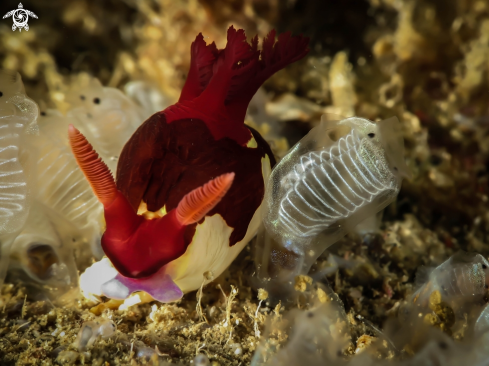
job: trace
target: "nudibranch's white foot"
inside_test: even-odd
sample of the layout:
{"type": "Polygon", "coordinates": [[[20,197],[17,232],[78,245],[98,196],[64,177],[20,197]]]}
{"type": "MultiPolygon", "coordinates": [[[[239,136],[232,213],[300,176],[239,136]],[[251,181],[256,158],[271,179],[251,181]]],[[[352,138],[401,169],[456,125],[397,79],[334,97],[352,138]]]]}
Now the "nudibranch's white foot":
{"type": "Polygon", "coordinates": [[[108,258],[104,257],[104,258],[94,264],[86,269],[84,273],[80,277],[80,289],[82,294],[86,299],[94,301],[99,301],[99,299],[103,294],[102,289],[102,285],[107,282],[115,278],[118,273],[116,269],[113,266],[108,258]]]}
{"type": "Polygon", "coordinates": [[[139,291],[143,291],[150,295],[154,299],[160,302],[165,303],[176,301],[182,298],[183,293],[179,287],[175,283],[168,274],[164,274],[164,270],[160,270],[160,271],[149,277],[138,279],[125,277],[119,274],[116,275],[116,277],[102,285],[102,291],[104,295],[113,299],[118,299],[122,300],[127,298],[132,293],[139,291]]]}
{"type": "MultiPolygon", "coordinates": [[[[108,258],[104,257],[103,259],[95,263],[84,272],[80,277],[80,288],[84,297],[93,301],[98,301],[101,296],[106,296],[113,299],[124,300],[129,299],[134,292],[143,291],[149,295],[155,300],[165,303],[179,300],[183,295],[182,291],[165,271],[164,267],[152,276],[139,279],[125,277],[119,274],[108,258]]],[[[138,301],[129,301],[128,306],[142,302],[139,298],[138,301]]]]}

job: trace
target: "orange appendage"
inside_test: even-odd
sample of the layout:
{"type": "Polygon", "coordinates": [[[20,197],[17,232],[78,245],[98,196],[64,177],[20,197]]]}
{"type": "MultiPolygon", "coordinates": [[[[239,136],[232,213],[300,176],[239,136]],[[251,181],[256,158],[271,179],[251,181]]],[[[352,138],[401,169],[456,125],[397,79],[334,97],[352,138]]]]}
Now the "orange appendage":
{"type": "Polygon", "coordinates": [[[105,207],[111,204],[114,200],[116,196],[117,190],[113,177],[107,166],[102,160],[87,140],[74,126],[70,124],[68,130],[69,139],[72,150],[76,160],[80,168],[91,186],[94,193],[98,199],[105,207]]]}
{"type": "Polygon", "coordinates": [[[176,209],[176,216],[179,222],[183,225],[188,225],[196,222],[203,218],[206,214],[208,212],[217,205],[231,187],[236,173],[226,173],[210,181],[204,185],[188,193],[180,202],[176,209]]]}

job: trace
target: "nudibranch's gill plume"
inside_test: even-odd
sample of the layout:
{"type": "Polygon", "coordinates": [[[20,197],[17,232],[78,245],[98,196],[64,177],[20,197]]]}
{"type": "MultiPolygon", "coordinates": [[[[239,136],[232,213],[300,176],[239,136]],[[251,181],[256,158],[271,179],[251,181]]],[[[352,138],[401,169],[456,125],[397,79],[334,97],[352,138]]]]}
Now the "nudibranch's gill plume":
{"type": "Polygon", "coordinates": [[[228,31],[226,49],[218,50],[214,42],[207,46],[201,33],[191,45],[191,65],[188,77],[178,103],[168,108],[163,112],[166,116],[167,123],[191,117],[202,119],[216,140],[226,137],[231,138],[243,146],[251,139],[251,133],[243,124],[248,105],[255,93],[265,80],[284,67],[304,57],[308,51],[308,38],[300,36],[292,37],[290,32],[280,34],[275,42],[276,31],[272,30],[263,41],[262,51],[258,50],[258,36],[252,37],[251,44],[247,43],[245,32],[241,29],[237,30],[231,26],[228,31]]]}
{"type": "Polygon", "coordinates": [[[234,178],[234,173],[228,173],[217,177],[201,187],[197,188],[185,195],[175,210],[170,211],[166,216],[152,220],[148,220],[134,212],[126,199],[117,189],[111,173],[90,144],[80,132],[70,124],[69,131],[69,137],[73,152],[80,167],[98,198],[104,204],[107,229],[102,238],[102,246],[104,251],[118,271],[124,276],[138,278],[152,275],[169,262],[179,257],[185,252],[184,233],[185,227],[200,220],[212,209],[216,206],[232,185],[234,178]]]}

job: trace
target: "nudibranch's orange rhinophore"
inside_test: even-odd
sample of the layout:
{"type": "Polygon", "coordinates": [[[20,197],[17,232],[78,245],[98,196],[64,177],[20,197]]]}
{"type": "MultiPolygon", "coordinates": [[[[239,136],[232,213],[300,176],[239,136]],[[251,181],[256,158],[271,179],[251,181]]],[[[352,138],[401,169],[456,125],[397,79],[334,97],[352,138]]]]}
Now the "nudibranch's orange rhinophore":
{"type": "MultiPolygon", "coordinates": [[[[254,37],[248,45],[244,31],[229,27],[226,48],[219,51],[214,43],[207,46],[201,33],[192,44],[190,70],[179,101],[161,112],[155,114],[142,124],[126,144],[118,162],[116,184],[108,170],[81,134],[74,127],[70,128],[70,139],[75,156],[100,201],[104,204],[107,229],[102,239],[102,247],[118,273],[103,279],[105,283],[89,293],[96,295],[104,294],[114,298],[124,298],[134,291],[146,291],[157,300],[170,301],[178,299],[184,292],[196,289],[201,285],[204,273],[210,271],[215,277],[222,272],[255,234],[260,222],[260,208],[264,194],[264,184],[275,161],[268,145],[258,133],[244,124],[245,113],[251,98],[266,79],[282,68],[306,55],[308,39],[301,36],[291,37],[290,33],[281,34],[275,42],[275,30],[264,39],[262,50],[258,51],[258,38],[254,37]]],[[[95,269],[103,265],[97,264],[86,272],[86,278],[96,278],[95,269]]]]}

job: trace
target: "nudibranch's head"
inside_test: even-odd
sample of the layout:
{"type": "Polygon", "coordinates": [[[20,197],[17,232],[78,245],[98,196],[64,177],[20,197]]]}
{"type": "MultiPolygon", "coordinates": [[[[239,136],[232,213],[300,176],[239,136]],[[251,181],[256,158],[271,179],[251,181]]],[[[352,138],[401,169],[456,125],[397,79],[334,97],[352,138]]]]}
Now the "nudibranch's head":
{"type": "MultiPolygon", "coordinates": [[[[201,187],[193,190],[184,196],[176,208],[163,216],[140,216],[135,213],[127,200],[117,189],[112,176],[108,168],[101,160],[83,135],[70,124],[69,129],[69,137],[73,152],[78,163],[98,199],[103,204],[107,229],[102,238],[102,246],[105,253],[119,273],[128,281],[132,278],[147,278],[157,274],[161,268],[180,257],[186,250],[184,239],[185,227],[201,220],[222,199],[233,183],[234,173],[230,172],[217,177],[201,187]]],[[[150,293],[157,287],[143,288],[139,290],[145,289],[150,293]]],[[[134,286],[140,285],[144,280],[139,283],[133,280],[134,286]]]]}
{"type": "Polygon", "coordinates": [[[234,177],[233,172],[219,176],[203,186],[188,193],[174,210],[161,217],[149,218],[135,214],[128,201],[117,189],[111,173],[81,133],[70,124],[69,131],[70,141],[74,154],[81,169],[90,183],[94,192],[104,207],[107,229],[102,239],[102,246],[106,254],[120,273],[127,277],[137,278],[150,276],[155,273],[166,264],[178,258],[185,251],[184,240],[184,228],[202,219],[221,199],[231,187],[234,177]]]}
{"type": "Polygon", "coordinates": [[[361,138],[369,141],[376,145],[381,146],[384,151],[390,169],[394,175],[409,178],[411,177],[411,173],[404,160],[404,142],[402,132],[402,127],[397,117],[392,117],[375,123],[365,118],[353,117],[342,120],[337,124],[343,126],[348,129],[355,129],[361,138]]]}

